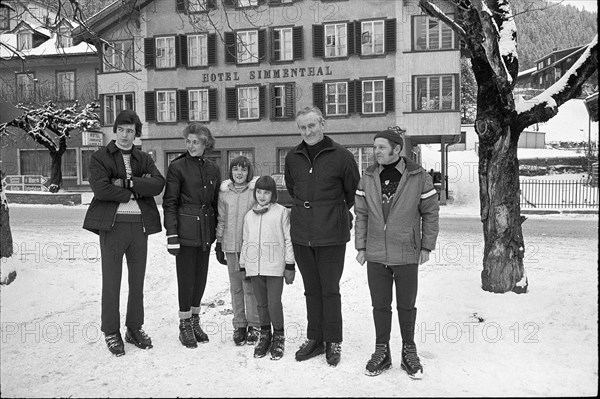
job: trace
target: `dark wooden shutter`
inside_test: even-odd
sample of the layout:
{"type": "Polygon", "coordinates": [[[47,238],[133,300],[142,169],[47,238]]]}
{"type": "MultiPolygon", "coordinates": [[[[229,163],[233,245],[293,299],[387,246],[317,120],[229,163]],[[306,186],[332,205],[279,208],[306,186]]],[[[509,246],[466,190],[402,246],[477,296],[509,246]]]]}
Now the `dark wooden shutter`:
{"type": "Polygon", "coordinates": [[[389,19],[384,21],[385,43],[385,49],[386,53],[396,52],[396,43],[397,39],[396,26],[396,19],[389,19]]]}
{"type": "Polygon", "coordinates": [[[354,22],[348,22],[347,25],[347,33],[346,37],[347,43],[347,54],[350,55],[356,54],[355,48],[355,44],[354,27],[355,26],[354,22]]]}
{"type": "Polygon", "coordinates": [[[257,3],[259,6],[265,4],[266,2],[266,0],[258,0],[257,3]]]}
{"type": "Polygon", "coordinates": [[[100,124],[103,125],[105,124],[105,96],[104,94],[100,94],[99,98],[100,104],[99,102],[100,107],[100,111],[99,115],[100,119],[100,124]]]}
{"type": "Polygon", "coordinates": [[[180,59],[181,55],[180,40],[178,40],[178,36],[175,36],[175,67],[177,67],[181,65],[180,59]]]}
{"type": "Polygon", "coordinates": [[[355,89],[355,85],[356,81],[351,80],[347,82],[347,95],[348,107],[347,109],[348,115],[354,114],[356,111],[356,106],[355,89]]]}
{"type": "Polygon", "coordinates": [[[233,32],[224,32],[225,44],[224,48],[225,50],[225,63],[231,64],[232,63],[236,63],[236,34],[233,32]]]}
{"type": "Polygon", "coordinates": [[[178,104],[178,120],[188,121],[189,119],[189,109],[188,94],[187,90],[178,90],[178,96],[177,100],[178,104]]]}
{"type": "Polygon", "coordinates": [[[226,115],[226,119],[237,119],[238,104],[237,95],[237,88],[225,88],[226,115]]]}
{"type": "Polygon", "coordinates": [[[266,51],[266,29],[259,29],[258,32],[258,62],[260,63],[264,61],[265,61],[266,51]]]}
{"type": "Polygon", "coordinates": [[[292,29],[293,36],[292,34],[293,40],[292,38],[293,46],[293,59],[296,60],[303,59],[303,26],[297,26],[292,29]]]}
{"type": "Polygon", "coordinates": [[[209,120],[213,121],[218,119],[217,106],[217,89],[213,88],[212,88],[208,90],[209,115],[209,120]]]}
{"type": "Polygon", "coordinates": [[[362,81],[357,79],[354,83],[355,93],[354,92],[355,104],[355,112],[362,114],[363,110],[362,86],[362,81]]]}
{"type": "Polygon", "coordinates": [[[222,4],[226,7],[233,7],[237,4],[237,0],[222,0],[222,4]]]}
{"type": "Polygon", "coordinates": [[[266,115],[266,104],[267,100],[266,91],[266,86],[260,84],[259,89],[259,119],[263,119],[266,115]]]}
{"type": "Polygon", "coordinates": [[[217,53],[216,49],[217,43],[217,39],[216,34],[208,34],[207,41],[207,57],[208,65],[217,65],[217,53]]]}
{"type": "Polygon", "coordinates": [[[285,86],[285,103],[286,105],[284,117],[293,119],[295,116],[295,83],[287,83],[285,86]]]}
{"type": "Polygon", "coordinates": [[[185,35],[179,35],[176,37],[176,41],[179,41],[179,53],[180,57],[179,64],[183,66],[187,66],[188,64],[188,53],[187,40],[187,36],[185,35]]]}
{"type": "Polygon", "coordinates": [[[206,8],[210,10],[211,9],[217,9],[216,0],[207,0],[206,4],[206,8]]]}
{"type": "Polygon", "coordinates": [[[324,83],[313,83],[313,105],[317,107],[322,111],[323,115],[325,115],[326,114],[325,109],[325,87],[324,83]]]}
{"type": "Polygon", "coordinates": [[[153,91],[146,91],[144,92],[145,98],[145,107],[146,121],[148,122],[152,122],[156,121],[156,103],[155,92],[153,91]]]}
{"type": "Polygon", "coordinates": [[[275,84],[271,84],[269,88],[269,93],[270,111],[270,115],[271,119],[272,119],[276,118],[275,107],[276,100],[275,93],[275,84]]]}
{"type": "Polygon", "coordinates": [[[313,57],[324,57],[324,29],[323,25],[312,25],[313,41],[313,57]]]}
{"type": "Polygon", "coordinates": [[[362,23],[361,21],[357,21],[356,20],[354,29],[355,37],[355,54],[360,56],[362,53],[362,23]]]}
{"type": "Polygon", "coordinates": [[[176,6],[177,12],[182,13],[186,13],[186,0],[176,0],[176,6]]]}
{"type": "Polygon", "coordinates": [[[155,66],[155,39],[153,38],[145,38],[144,41],[144,47],[145,67],[148,68],[154,68],[155,66]]]}
{"type": "Polygon", "coordinates": [[[275,29],[271,28],[269,30],[269,59],[271,62],[276,61],[278,61],[275,54],[276,53],[275,42],[276,36],[280,35],[279,34],[279,31],[275,29]]]}
{"type": "Polygon", "coordinates": [[[395,111],[395,95],[394,93],[395,89],[395,85],[394,78],[388,78],[386,79],[385,80],[385,111],[387,112],[391,112],[395,111]]]}

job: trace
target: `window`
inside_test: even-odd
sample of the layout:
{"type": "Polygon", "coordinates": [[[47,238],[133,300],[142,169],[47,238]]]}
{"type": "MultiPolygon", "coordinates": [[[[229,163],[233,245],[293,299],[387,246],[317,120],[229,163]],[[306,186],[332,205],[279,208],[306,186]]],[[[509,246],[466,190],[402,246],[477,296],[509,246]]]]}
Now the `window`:
{"type": "Polygon", "coordinates": [[[347,23],[340,23],[338,24],[329,24],[324,26],[325,36],[325,57],[342,57],[347,56],[347,23]]]}
{"type": "Polygon", "coordinates": [[[237,46],[236,50],[237,54],[237,63],[255,63],[259,61],[258,46],[258,31],[254,30],[255,31],[246,31],[237,33],[237,46]]]}
{"type": "Polygon", "coordinates": [[[208,65],[208,47],[207,34],[199,34],[197,35],[191,35],[187,37],[188,67],[200,66],[204,66],[208,65]]]}
{"type": "Polygon", "coordinates": [[[9,8],[5,7],[1,7],[3,8],[0,8],[0,30],[6,30],[10,29],[10,12],[9,8]]]}
{"type": "Polygon", "coordinates": [[[133,93],[122,93],[124,94],[104,95],[104,99],[103,104],[104,108],[103,117],[104,125],[113,125],[116,117],[120,112],[126,109],[133,110],[133,101],[134,97],[133,93]]]}
{"type": "Polygon", "coordinates": [[[35,102],[35,86],[37,82],[34,75],[25,73],[16,74],[16,87],[17,91],[16,93],[18,102],[35,102]]]}
{"type": "Polygon", "coordinates": [[[374,147],[347,147],[348,150],[353,154],[359,170],[362,175],[367,168],[375,162],[374,155],[374,147]]]}
{"type": "Polygon", "coordinates": [[[295,115],[295,83],[285,83],[283,84],[272,84],[270,89],[271,113],[271,119],[294,119],[295,115]]]}
{"type": "Polygon", "coordinates": [[[384,43],[384,21],[368,21],[362,22],[361,29],[361,54],[366,55],[385,54],[384,43]]]}
{"type": "Polygon", "coordinates": [[[61,48],[70,47],[74,44],[73,43],[69,27],[65,25],[61,25],[58,31],[57,36],[57,47],[61,48]]]}
{"type": "Polygon", "coordinates": [[[238,0],[237,3],[238,3],[238,7],[249,7],[258,6],[258,0],[238,0]]]}
{"type": "Polygon", "coordinates": [[[66,71],[62,72],[56,72],[56,87],[58,100],[74,100],[76,96],[75,93],[75,71],[66,71]]]}
{"type": "Polygon", "coordinates": [[[198,89],[196,90],[188,90],[189,121],[209,121],[209,95],[208,89],[198,89]]]}
{"type": "Polygon", "coordinates": [[[27,50],[32,48],[32,33],[29,31],[21,31],[17,33],[17,46],[18,50],[27,50]]]}
{"type": "Polygon", "coordinates": [[[347,88],[348,82],[333,82],[331,83],[326,83],[325,86],[326,110],[326,115],[328,116],[347,115],[348,111],[347,110],[348,101],[347,88]]]}
{"type": "Polygon", "coordinates": [[[440,75],[438,76],[419,76],[415,78],[416,84],[414,109],[420,111],[434,111],[457,110],[456,75],[440,75]]]}
{"type": "Polygon", "coordinates": [[[427,16],[415,16],[413,19],[414,38],[413,49],[417,51],[452,49],[456,49],[457,47],[454,33],[451,28],[440,20],[427,16]]]}
{"type": "MultiPolygon", "coordinates": [[[[19,152],[20,174],[25,175],[41,175],[47,177],[51,177],[51,158],[48,150],[44,149],[37,149],[33,150],[25,149],[21,149],[19,152]]],[[[67,179],[77,178],[77,158],[76,149],[67,149],[61,159],[61,169],[63,177],[67,179]]]]}
{"type": "Polygon", "coordinates": [[[156,68],[174,68],[176,65],[175,41],[175,37],[157,37],[155,40],[155,47],[156,51],[155,53],[156,59],[155,64],[156,68]]]}
{"type": "Polygon", "coordinates": [[[92,155],[97,149],[98,148],[90,149],[86,149],[82,148],[81,151],[81,170],[82,182],[90,183],[89,182],[90,175],[89,172],[89,167],[92,155]]]}
{"type": "Polygon", "coordinates": [[[282,61],[293,60],[293,32],[291,27],[287,28],[277,28],[272,31],[273,36],[272,40],[273,44],[273,57],[272,57],[274,61],[282,61]]]}
{"type": "Polygon", "coordinates": [[[207,11],[207,0],[188,0],[188,12],[193,13],[207,11]]]}
{"type": "Polygon", "coordinates": [[[134,70],[133,40],[127,40],[125,41],[117,41],[110,44],[103,44],[103,71],[107,72],[130,71],[134,70]]]}
{"type": "Polygon", "coordinates": [[[251,87],[242,87],[238,88],[238,115],[240,120],[249,119],[259,119],[259,90],[257,86],[251,87]]]}
{"type": "Polygon", "coordinates": [[[362,91],[363,95],[362,100],[362,112],[366,114],[385,113],[385,102],[384,89],[385,87],[384,80],[367,80],[362,82],[362,91]]]}
{"type": "Polygon", "coordinates": [[[156,91],[156,107],[157,113],[156,122],[175,122],[177,117],[176,106],[176,90],[171,90],[167,91],[156,91]]]}
{"type": "Polygon", "coordinates": [[[230,150],[227,155],[228,159],[228,164],[226,165],[230,165],[232,160],[239,156],[245,156],[250,162],[250,164],[253,164],[253,152],[250,150],[230,150]]]}

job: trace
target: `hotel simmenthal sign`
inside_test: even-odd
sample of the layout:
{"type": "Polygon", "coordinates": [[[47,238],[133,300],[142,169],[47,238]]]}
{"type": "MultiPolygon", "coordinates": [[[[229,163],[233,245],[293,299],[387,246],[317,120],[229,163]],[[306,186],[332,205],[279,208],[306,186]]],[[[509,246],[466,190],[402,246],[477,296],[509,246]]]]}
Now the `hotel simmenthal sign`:
{"type": "Polygon", "coordinates": [[[83,146],[87,146],[100,147],[104,145],[103,133],[101,132],[97,132],[86,131],[82,132],[82,144],[83,146]]]}
{"type": "Polygon", "coordinates": [[[39,175],[7,175],[2,181],[3,189],[7,191],[48,191],[48,187],[46,185],[49,179],[46,177],[39,175]]]}

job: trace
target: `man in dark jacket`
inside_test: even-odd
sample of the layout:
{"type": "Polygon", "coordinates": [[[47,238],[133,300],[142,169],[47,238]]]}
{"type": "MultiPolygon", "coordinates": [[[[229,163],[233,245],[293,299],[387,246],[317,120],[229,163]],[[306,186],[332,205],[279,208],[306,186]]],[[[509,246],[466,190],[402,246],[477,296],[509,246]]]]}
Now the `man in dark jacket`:
{"type": "Polygon", "coordinates": [[[143,289],[146,267],[148,235],[161,231],[160,215],[153,197],[160,194],[165,184],[165,180],[155,165],[151,157],[133,146],[134,138],[141,136],[142,123],[134,111],[124,110],[117,116],[113,128],[116,138],[105,147],[101,148],[92,155],[89,168],[90,176],[89,180],[94,196],[85,217],[83,228],[99,234],[102,264],[102,301],[101,330],[105,335],[105,340],[110,352],[118,356],[125,355],[123,340],[120,333],[120,320],[119,305],[123,255],[127,257],[129,291],[126,320],[126,341],[144,349],[152,348],[151,338],[141,329],[144,321],[143,289]]]}
{"type": "Polygon", "coordinates": [[[349,210],[354,204],[354,195],[360,176],[353,154],[324,134],[325,121],[320,110],[316,107],[307,107],[297,112],[296,121],[304,141],[288,153],[285,160],[285,179],[287,189],[294,202],[291,212],[291,236],[295,257],[304,282],[308,322],[307,339],[296,353],[296,361],[303,361],[326,352],[326,358],[329,365],[335,366],[339,363],[341,355],[342,329],[341,299],[339,284],[343,270],[346,244],[350,239],[351,217],[349,210]]]}
{"type": "Polygon", "coordinates": [[[418,357],[414,340],[414,329],[417,310],[415,306],[417,292],[418,266],[428,261],[430,251],[435,248],[438,233],[439,207],[437,193],[433,185],[431,176],[421,167],[407,158],[400,156],[403,145],[402,136],[395,130],[389,129],[376,134],[374,140],[374,151],[377,162],[365,171],[356,192],[356,203],[355,246],[358,252],[356,259],[361,265],[367,262],[367,273],[376,333],[376,349],[366,366],[367,375],[378,375],[391,367],[391,356],[389,344],[392,319],[391,302],[395,283],[398,315],[403,344],[401,367],[413,378],[422,378],[423,368],[418,357]]]}

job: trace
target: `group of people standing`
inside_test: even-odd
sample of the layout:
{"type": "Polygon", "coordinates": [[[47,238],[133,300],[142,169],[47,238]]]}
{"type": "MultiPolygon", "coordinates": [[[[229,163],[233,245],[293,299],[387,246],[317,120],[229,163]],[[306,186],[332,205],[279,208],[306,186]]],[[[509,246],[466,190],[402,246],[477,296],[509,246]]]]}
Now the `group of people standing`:
{"type": "Polygon", "coordinates": [[[200,306],[206,284],[211,247],[214,242],[217,261],[228,268],[233,315],[233,343],[254,345],[254,356],[279,360],[285,352],[284,316],[281,297],[284,285],[294,283],[296,262],[302,276],[307,314],[306,340],[294,354],[298,362],[324,354],[329,366],[337,366],[341,358],[343,335],[340,284],[353,218],[350,208],[355,207],[355,237],[356,259],[362,266],[366,261],[376,335],[375,350],[366,366],[367,375],[377,375],[391,367],[390,341],[392,290],[395,282],[398,314],[403,344],[401,366],[412,378],[422,378],[423,371],[414,340],[418,266],[426,261],[437,240],[439,206],[431,178],[425,170],[409,159],[401,156],[403,138],[399,132],[387,129],[374,136],[375,163],[360,176],[353,154],[324,133],[326,121],[318,107],[307,107],[297,113],[296,120],[303,141],[288,152],[285,161],[285,185],[294,203],[290,210],[277,203],[277,186],[271,176],[255,177],[250,159],[240,156],[231,161],[226,180],[222,182],[220,167],[204,155],[214,147],[215,140],[208,127],[192,122],[183,130],[187,151],[170,163],[165,181],[149,155],[133,146],[133,140],[141,135],[141,122],[133,110],[121,111],[112,127],[117,138],[93,154],[90,164],[90,182],[94,195],[84,222],[84,228],[99,234],[102,260],[102,329],[109,352],[119,356],[125,354],[120,328],[119,297],[123,255],[127,258],[129,282],[125,340],[142,349],[152,348],[152,341],[142,328],[144,321],[143,294],[148,235],[161,231],[159,212],[153,198],[164,190],[163,205],[168,252],[175,256],[179,309],[179,340],[184,347],[193,348],[210,340],[200,324],[200,306]]]}

